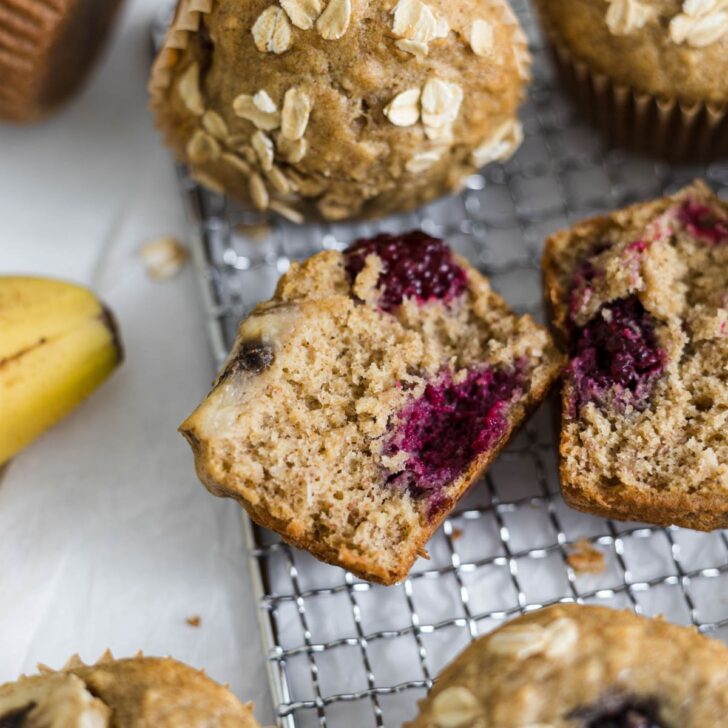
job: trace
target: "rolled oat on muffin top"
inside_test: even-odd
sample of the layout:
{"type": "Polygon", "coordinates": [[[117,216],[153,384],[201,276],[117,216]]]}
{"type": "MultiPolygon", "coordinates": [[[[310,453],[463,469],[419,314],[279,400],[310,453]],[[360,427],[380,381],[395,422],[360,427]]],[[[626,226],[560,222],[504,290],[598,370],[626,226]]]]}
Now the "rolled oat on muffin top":
{"type": "Polygon", "coordinates": [[[213,190],[229,194],[261,210],[269,209],[298,222],[310,216],[334,220],[375,216],[408,210],[461,187],[469,174],[490,161],[507,158],[520,144],[522,133],[516,114],[531,64],[525,37],[506,0],[463,0],[456,5],[443,0],[252,0],[243,4],[230,0],[182,0],[151,77],[152,106],[167,142],[192,169],[193,176],[213,190]]]}

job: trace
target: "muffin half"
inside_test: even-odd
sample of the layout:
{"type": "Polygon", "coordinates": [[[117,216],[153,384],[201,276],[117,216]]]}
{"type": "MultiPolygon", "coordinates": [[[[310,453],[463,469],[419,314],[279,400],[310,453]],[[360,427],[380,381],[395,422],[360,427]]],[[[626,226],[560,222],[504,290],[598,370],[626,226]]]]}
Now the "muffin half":
{"type": "Polygon", "coordinates": [[[440,241],[419,233],[360,241],[343,252],[323,252],[292,268],[281,280],[273,300],[260,304],[242,324],[230,357],[209,396],[180,428],[194,450],[198,475],[213,493],[237,499],[258,523],[276,530],[288,541],[369,580],[390,584],[405,577],[430,536],[547,392],[563,362],[545,328],[510,311],[485,278],[440,241]]]}

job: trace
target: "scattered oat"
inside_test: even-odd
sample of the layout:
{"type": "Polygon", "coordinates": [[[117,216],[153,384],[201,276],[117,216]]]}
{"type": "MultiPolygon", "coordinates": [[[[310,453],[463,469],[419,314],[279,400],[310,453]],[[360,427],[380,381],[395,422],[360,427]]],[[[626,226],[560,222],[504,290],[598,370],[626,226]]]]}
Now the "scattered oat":
{"type": "Polygon", "coordinates": [[[242,94],[236,97],[233,102],[233,109],[236,115],[250,121],[259,129],[265,131],[271,131],[279,127],[281,122],[281,116],[276,106],[265,91],[259,91],[253,96],[246,94],[242,94]]]}
{"type": "Polygon", "coordinates": [[[277,150],[283,159],[290,163],[297,163],[303,160],[307,151],[307,143],[305,139],[290,140],[281,134],[276,138],[276,146],[277,150]]]}
{"type": "Polygon", "coordinates": [[[225,139],[228,135],[228,128],[226,123],[222,117],[217,111],[209,110],[204,113],[202,120],[202,125],[210,134],[219,139],[225,139]]]}
{"type": "Polygon", "coordinates": [[[578,626],[572,619],[561,617],[551,622],[545,627],[549,640],[545,653],[548,658],[555,659],[563,657],[570,653],[578,641],[578,626]]]}
{"type": "Polygon", "coordinates": [[[645,3],[638,0],[608,0],[610,4],[606,14],[606,22],[610,32],[614,35],[627,35],[643,27],[653,14],[653,10],[645,3]]]}
{"type": "Polygon", "coordinates": [[[291,184],[286,175],[282,172],[280,168],[272,164],[269,170],[265,170],[266,177],[271,183],[274,190],[280,194],[285,195],[291,193],[291,184]]]}
{"type": "Polygon", "coordinates": [[[270,200],[269,208],[283,217],[296,224],[302,224],[304,221],[304,217],[301,213],[278,200],[270,200]]]}
{"type": "Polygon", "coordinates": [[[201,617],[198,615],[192,615],[194,616],[187,617],[185,621],[191,627],[196,628],[200,627],[201,623],[201,617]]]}
{"type": "Polygon", "coordinates": [[[239,152],[245,160],[251,165],[256,165],[258,160],[257,154],[251,145],[246,144],[238,148],[239,152]]]}
{"type": "Polygon", "coordinates": [[[478,700],[467,688],[460,686],[451,686],[436,695],[432,703],[432,717],[437,728],[465,728],[474,725],[481,713],[480,706],[478,700]]]}
{"type": "Polygon", "coordinates": [[[472,158],[475,165],[479,168],[493,161],[503,161],[507,159],[516,151],[523,141],[523,129],[521,123],[516,118],[505,122],[499,127],[491,137],[473,151],[472,158]]]}
{"type": "Polygon", "coordinates": [[[432,168],[442,157],[442,150],[430,150],[417,153],[407,162],[405,166],[407,171],[413,174],[417,174],[422,173],[432,168]]]}
{"type": "MultiPolygon", "coordinates": [[[[674,17],[670,24],[670,37],[676,43],[685,43],[694,48],[700,48],[708,46],[719,40],[728,30],[728,12],[721,10],[700,14],[692,15],[685,12],[674,17]]],[[[696,6],[696,12],[699,12],[699,6],[696,6]]]]}
{"type": "Polygon", "coordinates": [[[278,110],[277,106],[268,93],[264,90],[259,90],[253,97],[253,102],[256,108],[260,110],[261,112],[269,114],[275,114],[278,110]]]}
{"type": "Polygon", "coordinates": [[[574,570],[577,574],[599,574],[604,572],[606,568],[605,555],[602,551],[598,549],[586,538],[582,538],[574,544],[570,552],[567,557],[567,562],[574,570]]]}
{"type": "Polygon", "coordinates": [[[178,274],[187,262],[189,255],[187,248],[176,238],[170,236],[166,236],[146,243],[140,248],[139,255],[145,263],[147,272],[152,279],[159,280],[170,279],[178,274]]]}
{"type": "Polygon", "coordinates": [[[327,40],[335,40],[339,39],[346,33],[351,19],[352,11],[351,0],[329,0],[327,7],[318,19],[316,23],[316,27],[320,35],[327,40]]]}
{"type": "MultiPolygon", "coordinates": [[[[338,200],[325,197],[316,203],[317,208],[323,217],[331,221],[337,221],[347,219],[351,214],[351,210],[349,206],[338,200]]],[[[305,190],[302,189],[305,195],[305,190]]]]}
{"type": "Polygon", "coordinates": [[[239,133],[228,136],[226,143],[228,147],[235,149],[239,148],[243,146],[247,143],[249,138],[249,134],[243,134],[239,133]]]}
{"type": "Polygon", "coordinates": [[[261,52],[271,52],[280,55],[290,48],[292,40],[292,33],[290,23],[286,14],[283,9],[275,6],[270,6],[263,11],[254,24],[251,32],[257,49],[261,52]]]}
{"type": "Polygon", "coordinates": [[[451,539],[452,541],[456,541],[462,538],[464,534],[463,530],[457,527],[452,529],[451,539]]]}
{"type": "Polygon", "coordinates": [[[417,123],[420,117],[420,108],[419,104],[420,100],[421,92],[419,88],[410,88],[396,95],[384,109],[384,113],[391,123],[397,126],[404,127],[412,126],[417,123]]]}
{"type": "Polygon", "coordinates": [[[281,131],[283,136],[290,140],[294,141],[300,139],[304,136],[309,120],[312,107],[312,103],[310,98],[306,92],[300,87],[292,87],[285,93],[282,112],[281,125],[281,131]]]}
{"type": "Polygon", "coordinates": [[[470,44],[472,49],[475,54],[482,57],[486,57],[492,53],[494,46],[494,36],[493,27],[488,21],[481,19],[476,19],[471,27],[470,40],[470,44]]]}
{"type": "Polygon", "coordinates": [[[217,140],[209,134],[199,128],[194,133],[190,139],[187,146],[187,155],[190,161],[195,164],[200,164],[219,159],[221,152],[221,148],[217,140]]]}
{"type": "Polygon", "coordinates": [[[207,173],[193,168],[191,171],[191,177],[204,187],[212,192],[223,196],[225,193],[224,185],[214,177],[207,173]]]}
{"type": "Polygon", "coordinates": [[[492,654],[514,657],[519,660],[541,652],[548,646],[548,636],[545,629],[537,624],[518,624],[514,626],[508,626],[495,633],[488,642],[488,649],[492,654]]]}
{"type": "Polygon", "coordinates": [[[393,11],[394,16],[392,29],[395,36],[427,45],[432,41],[447,37],[450,31],[449,24],[446,19],[437,17],[431,8],[421,0],[399,0],[393,11]]]}
{"type": "Polygon", "coordinates": [[[323,8],[322,0],[281,0],[281,4],[293,25],[303,30],[307,30],[311,29],[321,13],[323,8]]]}
{"type": "Polygon", "coordinates": [[[263,131],[256,131],[252,137],[251,142],[261,166],[264,171],[269,171],[273,166],[274,154],[274,146],[272,141],[263,131]]]}
{"type": "Polygon", "coordinates": [[[464,96],[462,88],[458,84],[431,77],[426,83],[422,91],[421,101],[422,111],[422,120],[428,139],[445,141],[450,139],[452,135],[452,127],[457,119],[464,96]]]}
{"type": "Polygon", "coordinates": [[[233,154],[227,152],[222,154],[221,159],[228,164],[244,175],[249,176],[252,172],[251,166],[243,159],[233,154]]]}
{"type": "Polygon", "coordinates": [[[256,208],[263,211],[269,207],[270,197],[263,179],[258,173],[255,173],[250,176],[249,187],[251,198],[256,208]]]}
{"type": "Polygon", "coordinates": [[[409,53],[420,59],[424,58],[429,53],[429,47],[427,43],[406,39],[401,39],[396,41],[395,42],[395,46],[404,52],[409,53]]]}
{"type": "Polygon", "coordinates": [[[726,4],[724,0],[684,0],[682,10],[685,14],[696,17],[709,14],[717,10],[719,10],[726,4]]]}
{"type": "Polygon", "coordinates": [[[179,78],[177,89],[183,103],[190,112],[198,116],[203,114],[204,110],[204,106],[199,84],[200,68],[198,63],[192,63],[179,78]]]}

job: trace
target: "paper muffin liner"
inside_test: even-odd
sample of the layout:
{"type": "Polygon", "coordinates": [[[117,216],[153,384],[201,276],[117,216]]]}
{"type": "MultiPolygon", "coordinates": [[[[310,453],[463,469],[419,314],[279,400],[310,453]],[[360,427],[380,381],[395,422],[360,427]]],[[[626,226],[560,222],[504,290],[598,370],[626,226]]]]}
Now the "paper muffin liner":
{"type": "Polygon", "coordinates": [[[38,84],[37,68],[48,44],[49,24],[42,13],[37,12],[38,1],[32,0],[19,0],[15,2],[0,0],[0,29],[1,33],[0,60],[0,117],[16,121],[23,121],[32,110],[28,109],[38,84]]]}
{"type": "Polygon", "coordinates": [[[152,98],[152,103],[164,96],[172,81],[174,69],[179,61],[182,53],[188,46],[190,36],[200,30],[200,16],[211,13],[213,0],[181,0],[177,7],[174,18],[167,32],[163,44],[153,65],[148,88],[152,98]]]}
{"type": "Polygon", "coordinates": [[[704,103],[686,104],[675,98],[664,98],[645,93],[617,82],[606,74],[595,71],[584,62],[574,57],[547,26],[546,33],[558,72],[563,84],[576,101],[583,115],[604,132],[611,143],[651,156],[674,162],[694,162],[712,159],[728,154],[728,106],[717,107],[704,103]]]}
{"type": "Polygon", "coordinates": [[[35,121],[48,115],[75,94],[85,80],[104,43],[121,4],[120,0],[13,0],[0,0],[0,118],[20,122],[35,121]],[[75,38],[78,26],[89,18],[97,20],[98,26],[94,34],[88,35],[68,52],[64,44],[75,38]]]}

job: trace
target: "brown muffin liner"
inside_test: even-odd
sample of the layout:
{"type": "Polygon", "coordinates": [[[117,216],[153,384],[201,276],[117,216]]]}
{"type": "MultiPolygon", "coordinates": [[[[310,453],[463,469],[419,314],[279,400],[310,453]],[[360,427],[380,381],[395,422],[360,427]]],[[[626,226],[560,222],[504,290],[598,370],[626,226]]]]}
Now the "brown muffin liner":
{"type": "Polygon", "coordinates": [[[76,93],[88,76],[108,37],[123,0],[0,0],[0,119],[23,122],[33,121],[46,117],[76,93]]]}
{"type": "Polygon", "coordinates": [[[573,56],[547,27],[546,33],[562,83],[573,97],[584,116],[605,133],[611,143],[634,151],[674,162],[694,162],[714,159],[728,154],[728,106],[716,107],[704,103],[686,104],[677,99],[660,98],[618,83],[607,75],[591,69],[587,64],[573,56]]]}

